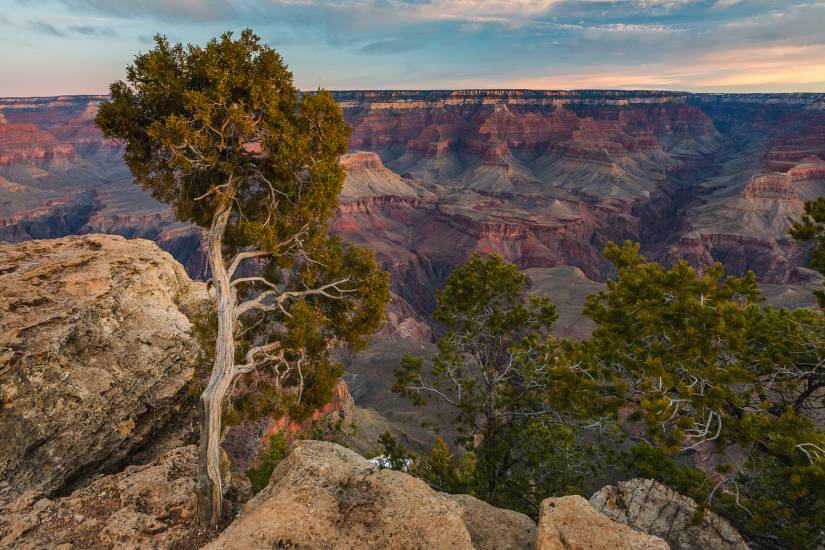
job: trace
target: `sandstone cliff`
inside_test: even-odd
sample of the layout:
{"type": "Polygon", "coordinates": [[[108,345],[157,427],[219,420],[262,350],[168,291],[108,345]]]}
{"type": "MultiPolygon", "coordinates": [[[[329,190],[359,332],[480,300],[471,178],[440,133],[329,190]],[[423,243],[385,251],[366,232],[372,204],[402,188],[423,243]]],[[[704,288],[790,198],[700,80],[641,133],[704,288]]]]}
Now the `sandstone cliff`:
{"type": "Polygon", "coordinates": [[[185,311],[205,296],[203,283],[193,283],[176,261],[149,241],[129,241],[117,236],[94,235],[15,244],[0,243],[0,440],[0,496],[14,496],[27,491],[50,495],[83,478],[118,466],[147,444],[181,411],[188,396],[187,386],[202,358],[185,311]]]}

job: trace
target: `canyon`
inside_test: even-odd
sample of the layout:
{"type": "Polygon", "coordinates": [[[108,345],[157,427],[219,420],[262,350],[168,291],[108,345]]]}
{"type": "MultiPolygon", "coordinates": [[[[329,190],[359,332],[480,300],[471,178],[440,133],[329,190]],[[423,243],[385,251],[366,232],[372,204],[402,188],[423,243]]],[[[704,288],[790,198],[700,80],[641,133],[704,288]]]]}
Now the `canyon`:
{"type": "MultiPolygon", "coordinates": [[[[462,90],[458,91],[358,91],[334,93],[352,130],[350,154],[341,159],[348,173],[332,229],[347,240],[374,249],[383,267],[393,273],[394,300],[382,338],[430,339],[435,292],[453,268],[474,253],[497,253],[529,272],[533,287],[559,293],[560,306],[571,311],[561,333],[576,336],[588,330],[575,317],[576,304],[584,297],[563,290],[567,286],[596,289],[612,272],[601,251],[609,241],[641,241],[644,255],[668,264],[682,258],[699,267],[720,260],[733,275],[754,270],[772,302],[782,305],[810,305],[808,287],[820,284],[816,275],[805,267],[808,250],[788,237],[789,220],[800,215],[804,201],[825,194],[825,94],[692,94],[679,92],[462,90]]],[[[151,239],[179,260],[194,279],[207,277],[201,229],[175,220],[170,209],[133,184],[119,144],[103,138],[92,122],[103,95],[0,99],[0,239],[13,242],[88,233],[106,233],[151,239]]]]}

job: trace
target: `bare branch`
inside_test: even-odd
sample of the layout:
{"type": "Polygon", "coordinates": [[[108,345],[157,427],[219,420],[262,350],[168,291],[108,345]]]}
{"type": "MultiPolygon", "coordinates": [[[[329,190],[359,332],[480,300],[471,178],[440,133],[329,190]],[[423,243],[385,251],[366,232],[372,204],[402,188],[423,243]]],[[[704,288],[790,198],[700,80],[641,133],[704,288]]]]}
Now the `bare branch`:
{"type": "Polygon", "coordinates": [[[283,352],[275,356],[270,353],[281,347],[281,342],[271,342],[267,344],[251,348],[245,355],[245,363],[239,365],[235,365],[235,374],[237,375],[249,373],[259,366],[266,363],[283,357],[283,352]],[[256,359],[256,356],[263,354],[263,360],[256,359]]]}
{"type": "Polygon", "coordinates": [[[258,250],[254,251],[241,252],[235,255],[229,266],[227,270],[228,277],[231,279],[241,262],[247,259],[262,257],[272,254],[271,252],[258,250]]]}
{"type": "Polygon", "coordinates": [[[237,306],[236,315],[239,316],[251,310],[272,311],[279,309],[286,315],[290,316],[284,307],[285,301],[304,297],[320,295],[332,299],[344,299],[347,295],[358,291],[354,289],[341,288],[340,286],[350,280],[349,276],[345,278],[326,284],[318,288],[299,291],[290,291],[278,292],[274,290],[265,291],[255,298],[237,306]],[[275,296],[275,301],[270,304],[265,301],[275,296]],[[338,294],[333,294],[328,291],[336,292],[338,294]]]}

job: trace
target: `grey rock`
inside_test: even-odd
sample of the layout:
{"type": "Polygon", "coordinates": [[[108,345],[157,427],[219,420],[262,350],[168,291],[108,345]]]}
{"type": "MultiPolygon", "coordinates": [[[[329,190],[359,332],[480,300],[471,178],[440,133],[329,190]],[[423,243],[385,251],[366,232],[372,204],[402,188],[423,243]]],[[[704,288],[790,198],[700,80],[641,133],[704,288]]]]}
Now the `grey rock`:
{"type": "Polygon", "coordinates": [[[713,512],[705,511],[701,516],[701,520],[696,523],[698,506],[695,501],[653,480],[647,479],[632,479],[613,486],[606,486],[591,497],[590,504],[596,510],[616,521],[624,523],[638,530],[658,536],[665,540],[676,550],[747,550],[749,547],[739,533],[725,520],[713,512]]]}

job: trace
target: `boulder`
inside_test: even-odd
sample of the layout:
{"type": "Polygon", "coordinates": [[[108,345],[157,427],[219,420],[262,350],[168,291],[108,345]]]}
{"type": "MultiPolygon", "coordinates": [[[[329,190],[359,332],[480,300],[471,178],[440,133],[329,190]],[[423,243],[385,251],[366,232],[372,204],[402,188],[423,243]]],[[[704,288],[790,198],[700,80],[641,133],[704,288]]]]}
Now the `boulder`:
{"type": "Polygon", "coordinates": [[[482,550],[532,548],[535,526],[529,518],[520,514],[496,509],[467,496],[456,497],[434,491],[422,481],[402,472],[378,469],[356,453],[333,443],[317,441],[298,441],[287,458],[276,467],[268,487],[247,503],[235,521],[215,540],[204,548],[211,550],[246,550],[280,548],[345,549],[478,549],[482,550]]]}
{"type": "Polygon", "coordinates": [[[137,549],[142,548],[198,548],[212,537],[214,533],[198,530],[195,511],[194,481],[197,471],[197,447],[187,446],[170,451],[160,457],[156,463],[142,466],[130,466],[118,474],[104,476],[64,498],[32,500],[30,493],[19,497],[4,508],[0,508],[0,547],[12,550],[25,549],[54,548],[83,550],[97,548],[137,549]]]}
{"type": "Polygon", "coordinates": [[[668,542],[672,548],[680,550],[747,550],[749,547],[739,533],[725,520],[713,512],[705,511],[699,516],[697,512],[699,507],[695,501],[653,480],[647,479],[632,479],[613,486],[606,486],[591,497],[590,504],[596,510],[616,521],[626,524],[635,529],[660,537],[668,542]]]}
{"type": "Polygon", "coordinates": [[[188,384],[202,356],[185,311],[205,302],[205,284],[192,282],[180,264],[150,241],[125,239],[117,236],[90,235],[15,244],[0,243],[0,442],[0,500],[13,498],[27,491],[50,496],[66,490],[93,473],[107,472],[122,466],[134,452],[147,446],[186,405],[188,384]]]}
{"type": "Polygon", "coordinates": [[[524,550],[534,548],[536,536],[536,525],[527,515],[510,510],[497,508],[483,501],[468,495],[450,495],[452,499],[461,506],[464,522],[470,534],[473,545],[476,549],[503,550],[524,550]]]}
{"type": "Polygon", "coordinates": [[[577,495],[546,499],[541,503],[536,546],[536,550],[665,550],[670,547],[666,542],[658,537],[636,531],[626,525],[614,521],[594,510],[583,497],[577,495]]]}

